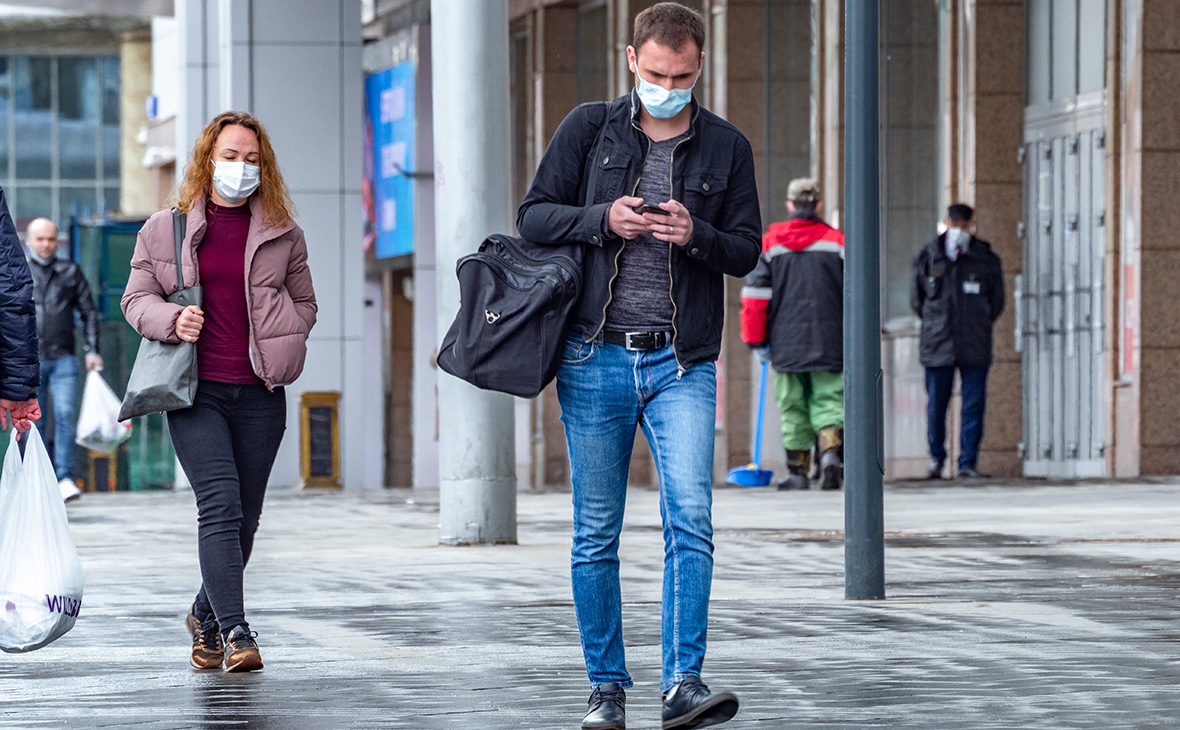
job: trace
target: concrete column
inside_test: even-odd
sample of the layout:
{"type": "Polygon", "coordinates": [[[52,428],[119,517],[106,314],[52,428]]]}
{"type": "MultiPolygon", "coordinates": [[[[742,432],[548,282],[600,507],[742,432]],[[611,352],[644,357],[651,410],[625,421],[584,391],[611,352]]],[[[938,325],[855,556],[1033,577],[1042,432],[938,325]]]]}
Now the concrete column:
{"type": "Polygon", "coordinates": [[[1127,235],[1139,231],[1137,267],[1132,257],[1130,280],[1134,286],[1137,271],[1138,285],[1130,294],[1130,317],[1139,330],[1136,379],[1139,383],[1139,469],[1141,474],[1180,474],[1180,371],[1176,365],[1180,351],[1180,327],[1175,316],[1175,301],[1180,292],[1180,240],[1175,236],[1180,217],[1173,195],[1180,177],[1180,121],[1175,112],[1174,90],[1180,67],[1180,6],[1166,0],[1145,0],[1140,3],[1140,28],[1125,30],[1127,39],[1143,38],[1141,48],[1132,50],[1139,58],[1137,71],[1141,94],[1127,99],[1140,107],[1137,114],[1130,108],[1127,116],[1139,118],[1136,138],[1127,139],[1136,160],[1124,167],[1132,177],[1125,184],[1138,189],[1138,210],[1127,211],[1139,219],[1127,235]]]}
{"type": "Polygon", "coordinates": [[[1022,467],[1017,448],[1022,439],[1022,390],[1021,355],[1016,352],[1013,335],[1016,310],[1013,297],[1015,276],[1022,271],[1022,241],[1016,234],[1023,210],[1023,171],[1015,153],[1023,144],[1024,90],[1024,45],[1012,40],[1024,37],[1024,7],[1001,0],[977,0],[974,16],[965,20],[968,38],[961,61],[966,71],[964,130],[968,136],[962,173],[964,199],[976,207],[978,236],[990,242],[995,253],[1001,257],[1007,298],[1004,313],[994,326],[994,358],[989,376],[984,438],[980,452],[981,468],[997,476],[1013,477],[1021,475],[1022,467]]]}
{"type": "MultiPolygon", "coordinates": [[[[433,66],[434,133],[438,291],[438,325],[440,333],[447,329],[459,305],[458,283],[453,272],[456,259],[473,251],[489,233],[511,231],[510,208],[508,21],[506,0],[432,0],[431,53],[447,61],[433,66]]],[[[508,395],[480,390],[440,371],[439,382],[440,542],[444,544],[516,543],[516,468],[513,444],[513,401],[508,395]]]]}
{"type": "Polygon", "coordinates": [[[182,180],[195,139],[212,116],[221,110],[217,104],[219,83],[217,44],[218,32],[216,0],[176,0],[175,15],[178,24],[177,35],[180,63],[180,92],[177,99],[176,138],[176,181],[182,180]]]}
{"type": "Polygon", "coordinates": [[[143,148],[137,141],[138,134],[147,122],[145,101],[151,93],[152,73],[152,46],[150,29],[125,33],[121,39],[120,52],[120,179],[121,189],[119,202],[108,201],[108,205],[117,205],[121,214],[148,215],[157,211],[151,192],[152,188],[151,172],[143,165],[143,148]]]}
{"type": "Polygon", "coordinates": [[[1114,255],[1107,255],[1109,289],[1106,313],[1110,359],[1108,366],[1112,384],[1112,474],[1117,477],[1132,477],[1140,475],[1140,378],[1137,370],[1141,355],[1137,341],[1140,281],[1138,276],[1140,255],[1143,106],[1143,51],[1137,44],[1143,39],[1142,13],[1138,3],[1115,2],[1108,9],[1108,46],[1107,64],[1108,112],[1108,154],[1115,156],[1108,165],[1108,236],[1112,237],[1114,255]]]}
{"type": "Polygon", "coordinates": [[[229,109],[251,112],[265,125],[296,207],[296,219],[306,234],[311,268],[319,308],[318,321],[310,337],[305,372],[288,390],[287,433],[272,471],[272,485],[292,485],[299,481],[299,394],[308,391],[341,392],[339,419],[341,482],[347,488],[381,488],[380,469],[364,471],[365,462],[383,459],[383,449],[374,454],[365,433],[382,427],[380,412],[365,408],[368,399],[381,392],[381,384],[366,382],[362,338],[364,318],[361,195],[363,140],[360,0],[179,0],[177,7],[182,24],[189,90],[182,101],[181,146],[187,154],[202,126],[216,114],[229,109]]]}
{"type": "MultiPolygon", "coordinates": [[[[576,60],[570,49],[574,47],[576,39],[577,8],[548,5],[533,12],[534,104],[534,140],[533,161],[539,160],[559,124],[577,103],[576,60]]],[[[531,414],[532,437],[540,440],[533,452],[533,458],[541,461],[534,466],[534,486],[569,483],[569,464],[564,432],[559,419],[560,411],[555,385],[549,385],[532,405],[531,414]]]]}
{"type": "Polygon", "coordinates": [[[843,75],[844,2],[840,0],[817,0],[817,59],[820,80],[816,90],[818,107],[816,137],[817,176],[824,194],[825,216],[832,227],[843,228],[844,80],[843,75]]]}

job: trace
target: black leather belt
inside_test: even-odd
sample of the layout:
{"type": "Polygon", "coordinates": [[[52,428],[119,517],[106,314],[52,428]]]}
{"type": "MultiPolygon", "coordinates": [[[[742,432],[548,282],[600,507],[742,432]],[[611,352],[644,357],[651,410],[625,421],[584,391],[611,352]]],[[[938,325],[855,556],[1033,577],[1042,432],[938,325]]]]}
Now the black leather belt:
{"type": "Polygon", "coordinates": [[[603,330],[602,336],[605,343],[624,347],[629,350],[646,350],[659,349],[668,345],[671,340],[671,333],[665,331],[655,332],[620,332],[603,330]]]}

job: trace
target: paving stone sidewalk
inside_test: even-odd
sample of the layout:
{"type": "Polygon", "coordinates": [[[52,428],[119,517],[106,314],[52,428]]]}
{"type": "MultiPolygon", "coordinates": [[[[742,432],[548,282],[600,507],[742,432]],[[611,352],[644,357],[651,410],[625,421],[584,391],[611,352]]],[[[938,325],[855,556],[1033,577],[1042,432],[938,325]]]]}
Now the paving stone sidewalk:
{"type": "MultiPolygon", "coordinates": [[[[1159,728],[1180,726],[1180,626],[1177,619],[1180,572],[1180,481],[1063,484],[1008,482],[889,485],[885,495],[887,601],[853,602],[843,600],[843,494],[724,488],[715,493],[716,559],[705,681],[739,693],[742,711],[726,728],[1159,728]]],[[[193,672],[182,618],[198,583],[192,493],[150,492],[87,495],[68,509],[89,579],[82,612],[75,630],[42,651],[0,657],[0,728],[252,728],[274,730],[394,728],[479,730],[577,728],[588,695],[568,582],[569,494],[524,492],[518,496],[519,546],[455,548],[437,545],[437,494],[398,489],[376,493],[271,491],[247,577],[247,614],[259,637],[266,669],[246,676],[193,672]]],[[[656,491],[637,487],[631,491],[621,550],[628,663],[637,685],[628,693],[628,726],[634,730],[659,727],[659,607],[663,546],[656,491]]]]}

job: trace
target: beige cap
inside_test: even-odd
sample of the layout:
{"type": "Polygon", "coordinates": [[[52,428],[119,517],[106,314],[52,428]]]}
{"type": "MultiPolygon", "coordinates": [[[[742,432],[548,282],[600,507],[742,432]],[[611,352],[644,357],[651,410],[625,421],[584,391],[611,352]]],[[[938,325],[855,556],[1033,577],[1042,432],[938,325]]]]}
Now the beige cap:
{"type": "Polygon", "coordinates": [[[800,201],[814,204],[822,199],[820,188],[816,180],[809,178],[796,178],[789,183],[787,191],[787,200],[792,201],[800,201]]]}

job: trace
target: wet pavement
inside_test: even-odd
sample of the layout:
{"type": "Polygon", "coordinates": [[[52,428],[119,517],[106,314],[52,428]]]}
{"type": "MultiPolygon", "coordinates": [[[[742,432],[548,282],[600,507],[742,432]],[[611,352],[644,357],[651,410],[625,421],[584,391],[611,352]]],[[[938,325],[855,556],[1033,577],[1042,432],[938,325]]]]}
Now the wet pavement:
{"type": "MultiPolygon", "coordinates": [[[[1002,482],[889,485],[885,494],[887,601],[843,600],[842,494],[725,488],[715,493],[716,563],[705,681],[738,692],[742,711],[726,728],[1160,728],[1180,725],[1180,554],[1180,481],[1059,484],[1002,482]]],[[[588,692],[568,585],[569,496],[561,493],[519,494],[519,546],[447,547],[437,545],[437,494],[273,491],[268,499],[247,580],[247,614],[259,638],[266,669],[246,676],[191,671],[183,616],[198,582],[192,493],[89,494],[68,508],[89,579],[81,615],[75,630],[45,649],[22,655],[0,655],[0,728],[267,728],[416,728],[427,729],[577,728],[588,692]]],[[[657,493],[636,487],[631,493],[621,551],[628,664],[637,684],[627,695],[631,729],[659,728],[659,599],[662,550],[657,493]]]]}

